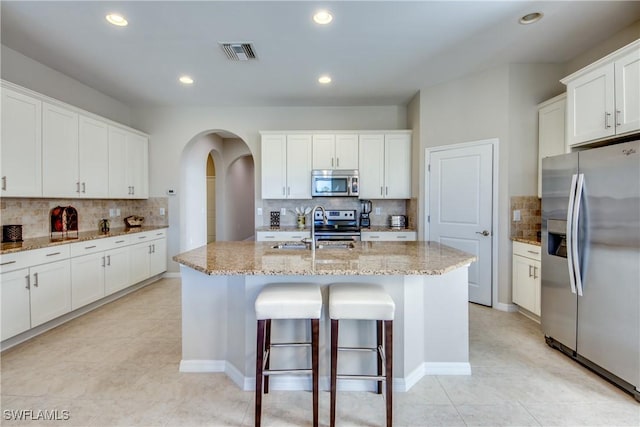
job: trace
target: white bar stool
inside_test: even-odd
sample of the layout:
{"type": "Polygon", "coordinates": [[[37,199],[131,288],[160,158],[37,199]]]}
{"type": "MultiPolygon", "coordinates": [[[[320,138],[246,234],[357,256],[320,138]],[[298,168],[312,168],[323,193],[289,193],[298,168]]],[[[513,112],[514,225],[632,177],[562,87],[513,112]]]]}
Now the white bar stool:
{"type": "Polygon", "coordinates": [[[387,292],[379,285],[360,283],[338,283],[330,285],[329,304],[329,314],[331,321],[331,381],[330,426],[335,427],[337,379],[356,379],[374,380],[378,382],[377,389],[378,394],[382,394],[382,381],[386,381],[386,427],[392,427],[392,373],[393,351],[393,321],[395,310],[395,303],[387,292]],[[377,327],[377,348],[338,347],[338,335],[339,323],[342,319],[365,320],[375,320],[377,327]],[[337,375],[337,362],[338,350],[367,351],[377,352],[377,375],[337,375]],[[384,345],[383,340],[383,323],[384,325],[384,345]]]}
{"type": "Polygon", "coordinates": [[[269,376],[277,374],[312,374],[313,402],[313,426],[318,427],[318,397],[319,345],[319,322],[322,306],[322,297],[319,285],[310,283],[273,283],[265,286],[259,294],[255,302],[255,309],[257,321],[256,379],[255,408],[255,426],[259,427],[261,423],[261,415],[263,380],[264,376],[264,393],[268,393],[269,376]],[[312,369],[281,369],[273,370],[269,369],[271,347],[286,347],[289,346],[311,346],[312,369]],[[271,319],[309,319],[311,328],[311,342],[281,343],[271,343],[271,319]]]}

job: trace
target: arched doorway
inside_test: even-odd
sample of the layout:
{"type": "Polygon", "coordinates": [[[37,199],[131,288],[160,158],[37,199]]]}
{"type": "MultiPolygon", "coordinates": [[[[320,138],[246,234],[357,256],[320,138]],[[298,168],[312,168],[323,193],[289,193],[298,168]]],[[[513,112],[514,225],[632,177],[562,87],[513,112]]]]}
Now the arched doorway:
{"type": "Polygon", "coordinates": [[[210,220],[207,184],[209,180],[208,173],[215,171],[214,201],[215,207],[215,241],[232,240],[244,240],[252,237],[254,232],[253,214],[255,201],[253,156],[247,144],[235,134],[221,130],[210,130],[196,135],[185,147],[182,154],[180,165],[181,184],[180,188],[180,246],[182,251],[189,250],[207,244],[210,237],[208,230],[210,220]],[[251,221],[243,221],[245,214],[250,216],[251,221]]]}

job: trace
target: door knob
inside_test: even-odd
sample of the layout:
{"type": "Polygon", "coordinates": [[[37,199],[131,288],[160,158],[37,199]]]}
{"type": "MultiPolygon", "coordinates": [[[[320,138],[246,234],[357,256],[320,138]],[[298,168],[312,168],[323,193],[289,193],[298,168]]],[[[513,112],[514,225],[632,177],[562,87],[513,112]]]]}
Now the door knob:
{"type": "Polygon", "coordinates": [[[476,232],[476,234],[481,234],[483,236],[489,236],[491,234],[488,230],[484,230],[481,232],[476,232]]]}

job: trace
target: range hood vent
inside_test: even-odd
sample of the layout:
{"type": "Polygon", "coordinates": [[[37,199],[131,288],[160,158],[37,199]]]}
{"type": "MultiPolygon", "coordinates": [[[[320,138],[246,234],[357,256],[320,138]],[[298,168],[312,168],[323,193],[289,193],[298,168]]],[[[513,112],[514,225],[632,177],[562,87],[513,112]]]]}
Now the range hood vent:
{"type": "Polygon", "coordinates": [[[251,43],[235,42],[237,43],[220,43],[220,45],[225,54],[228,59],[236,61],[243,61],[252,60],[256,59],[255,51],[251,43]]]}

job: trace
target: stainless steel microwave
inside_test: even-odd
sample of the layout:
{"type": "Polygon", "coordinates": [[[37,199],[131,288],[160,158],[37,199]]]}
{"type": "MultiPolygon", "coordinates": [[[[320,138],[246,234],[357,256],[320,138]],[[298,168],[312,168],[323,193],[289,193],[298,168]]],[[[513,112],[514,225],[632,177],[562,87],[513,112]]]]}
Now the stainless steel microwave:
{"type": "Polygon", "coordinates": [[[359,196],[359,183],[358,170],[312,170],[312,196],[336,197],[351,196],[359,196]]]}

